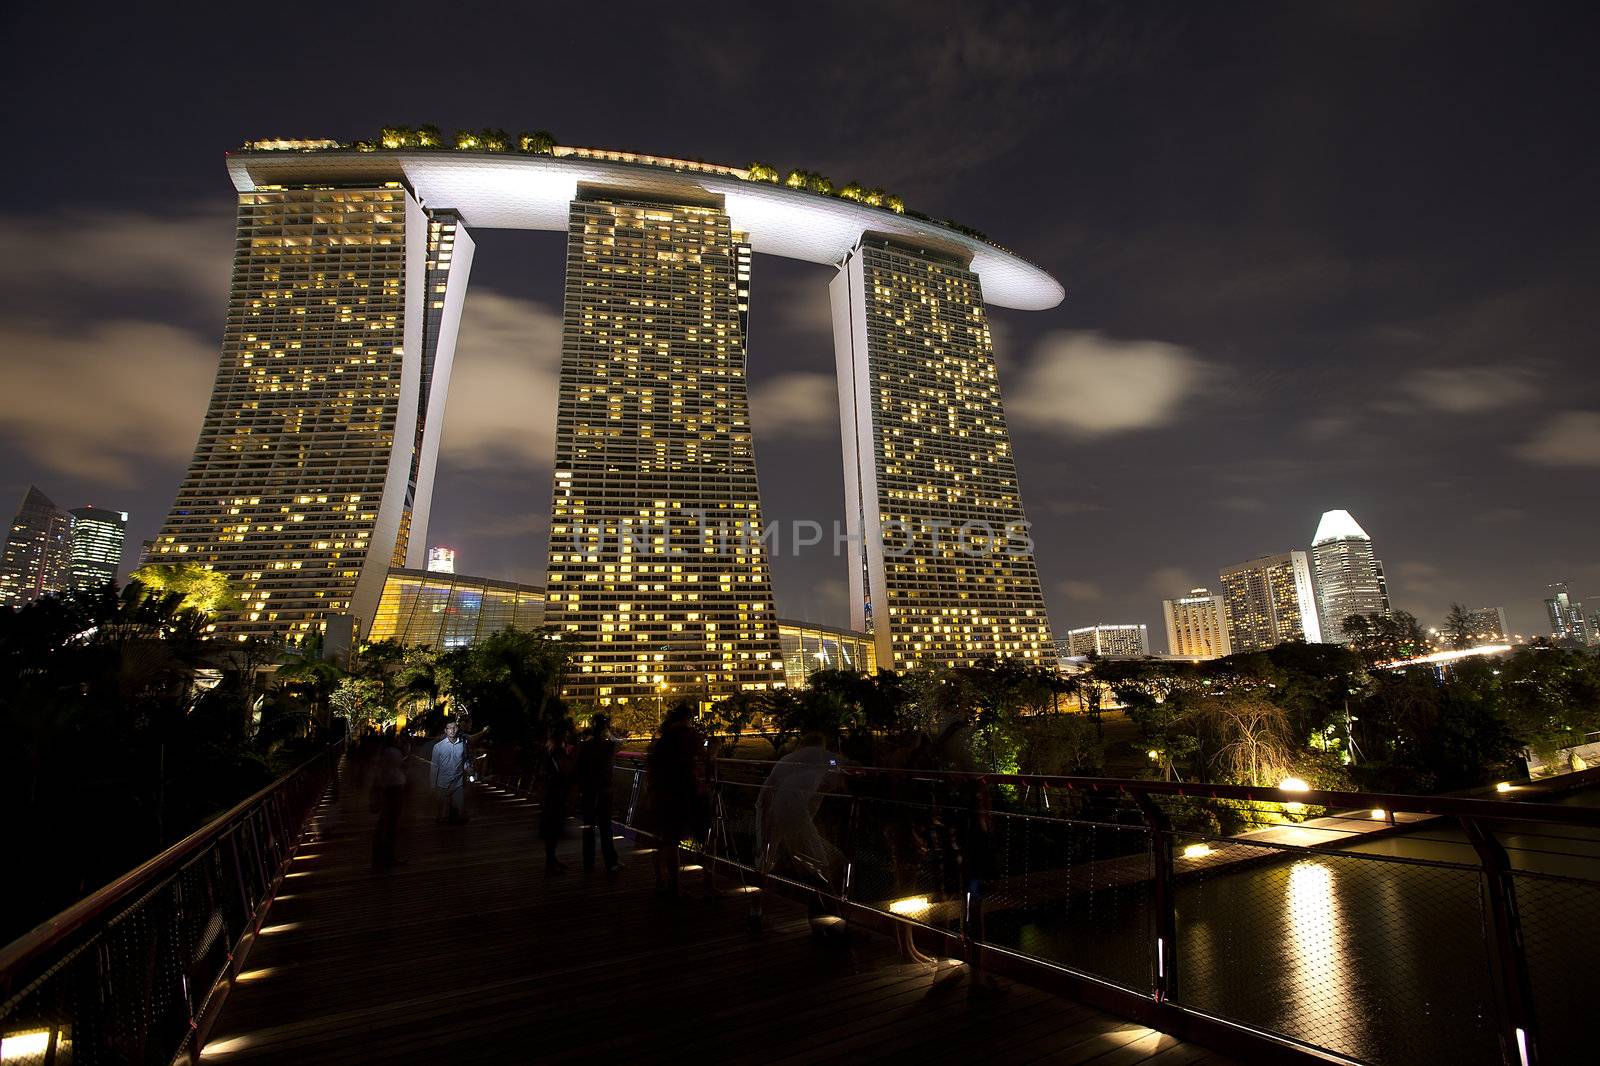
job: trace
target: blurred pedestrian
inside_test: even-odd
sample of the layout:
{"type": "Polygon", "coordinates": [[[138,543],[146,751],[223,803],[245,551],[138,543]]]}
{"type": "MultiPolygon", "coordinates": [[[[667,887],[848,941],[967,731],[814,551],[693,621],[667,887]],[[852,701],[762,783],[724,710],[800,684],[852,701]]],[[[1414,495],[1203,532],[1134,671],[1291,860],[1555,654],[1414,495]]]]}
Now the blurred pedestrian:
{"type": "Polygon", "coordinates": [[[649,829],[656,838],[655,864],[656,891],[659,895],[676,897],[679,889],[680,845],[684,840],[697,837],[699,794],[697,768],[705,743],[693,724],[693,710],[687,702],[679,702],[669,712],[649,750],[647,764],[649,793],[649,829]]]}
{"type": "Polygon", "coordinates": [[[452,824],[469,821],[465,811],[465,796],[469,763],[467,741],[461,736],[459,722],[452,720],[447,723],[444,736],[434,744],[431,759],[431,785],[435,792],[438,806],[435,823],[447,820],[452,824]]]}
{"type": "Polygon", "coordinates": [[[557,859],[556,851],[566,817],[573,771],[574,749],[572,742],[572,726],[569,719],[563,718],[551,727],[546,739],[541,765],[544,788],[539,822],[540,834],[544,842],[547,874],[558,874],[566,869],[566,865],[557,859]]]}
{"type": "Polygon", "coordinates": [[[579,791],[583,866],[586,873],[593,872],[595,861],[595,842],[598,834],[601,854],[608,874],[616,874],[621,868],[613,837],[611,814],[613,768],[617,744],[610,734],[611,718],[601,712],[592,716],[587,735],[578,747],[575,764],[575,775],[579,791]]]}
{"type": "Polygon", "coordinates": [[[397,855],[398,833],[407,782],[404,766],[404,756],[394,735],[390,733],[385,736],[377,758],[373,788],[378,817],[373,838],[372,865],[380,870],[406,864],[397,855]]]}

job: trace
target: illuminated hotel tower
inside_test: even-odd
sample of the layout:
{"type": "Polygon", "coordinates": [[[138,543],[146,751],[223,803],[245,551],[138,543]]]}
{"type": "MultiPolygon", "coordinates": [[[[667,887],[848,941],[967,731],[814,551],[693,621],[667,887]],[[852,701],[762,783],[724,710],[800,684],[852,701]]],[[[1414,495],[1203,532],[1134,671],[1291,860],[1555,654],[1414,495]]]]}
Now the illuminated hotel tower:
{"type": "Polygon", "coordinates": [[[875,634],[878,664],[899,670],[917,665],[960,666],[987,655],[1053,662],[1053,645],[1020,497],[979,279],[964,258],[868,235],[843,258],[831,289],[843,436],[852,626],[875,634]]]}
{"type": "Polygon", "coordinates": [[[322,629],[329,614],[349,614],[369,626],[392,561],[421,568],[442,411],[473,243],[450,212],[430,214],[399,181],[331,188],[321,181],[240,192],[232,286],[217,377],[192,463],[149,561],[208,565],[228,575],[244,607],[217,620],[219,634],[297,636],[322,629]]]}
{"type": "Polygon", "coordinates": [[[575,634],[578,645],[565,687],[567,698],[594,701],[695,699],[780,683],[784,676],[761,522],[745,373],[750,250],[742,234],[735,232],[718,196],[657,201],[581,187],[569,215],[562,354],[545,622],[575,634]]]}

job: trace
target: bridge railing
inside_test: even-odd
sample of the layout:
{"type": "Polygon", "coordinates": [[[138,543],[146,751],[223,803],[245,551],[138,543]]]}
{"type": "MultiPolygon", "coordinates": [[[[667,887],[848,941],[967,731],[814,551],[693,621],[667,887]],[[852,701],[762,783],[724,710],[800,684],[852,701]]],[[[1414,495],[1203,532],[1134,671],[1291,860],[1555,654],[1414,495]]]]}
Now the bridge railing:
{"type": "MultiPolygon", "coordinates": [[[[893,930],[917,952],[1071,991],[1090,1002],[1161,1029],[1254,1057],[1460,1066],[1584,1061],[1588,950],[1600,928],[1600,810],[1556,804],[1078,778],[832,767],[814,795],[802,777],[771,776],[774,764],[722,759],[710,783],[704,837],[685,843],[711,868],[740,881],[753,900],[775,889],[806,898],[819,922],[851,921],[893,930]],[[1259,828],[1226,835],[1202,813],[1208,808],[1259,828]]],[[[650,780],[642,758],[619,760],[613,816],[636,833],[652,836],[650,780]]]]}
{"type": "Polygon", "coordinates": [[[0,1059],[5,1063],[84,1066],[106,1063],[166,1065],[193,1052],[197,1029],[233,979],[318,800],[334,779],[338,751],[333,748],[311,759],[167,850],[0,950],[0,1059]]]}

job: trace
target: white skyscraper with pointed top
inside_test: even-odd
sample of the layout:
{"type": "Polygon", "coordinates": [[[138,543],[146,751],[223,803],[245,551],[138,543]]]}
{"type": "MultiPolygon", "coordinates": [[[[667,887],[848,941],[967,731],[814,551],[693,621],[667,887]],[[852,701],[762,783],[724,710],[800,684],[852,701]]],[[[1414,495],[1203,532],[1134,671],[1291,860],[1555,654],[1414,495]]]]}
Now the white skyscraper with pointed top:
{"type": "Polygon", "coordinates": [[[1356,614],[1389,614],[1391,609],[1382,564],[1375,557],[1371,539],[1347,510],[1331,510],[1323,514],[1316,531],[1312,550],[1317,602],[1324,641],[1342,643],[1347,640],[1343,628],[1343,619],[1356,614]]]}

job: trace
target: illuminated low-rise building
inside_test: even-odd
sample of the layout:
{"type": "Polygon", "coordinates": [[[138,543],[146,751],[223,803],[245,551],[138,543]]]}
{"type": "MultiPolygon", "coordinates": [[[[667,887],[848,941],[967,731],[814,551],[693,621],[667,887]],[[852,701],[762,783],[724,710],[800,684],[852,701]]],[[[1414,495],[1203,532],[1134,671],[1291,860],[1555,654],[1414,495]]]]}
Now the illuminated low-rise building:
{"type": "Polygon", "coordinates": [[[1207,588],[1195,588],[1182,598],[1163,600],[1163,612],[1166,629],[1169,654],[1176,657],[1206,659],[1223,657],[1232,653],[1227,626],[1227,615],[1224,596],[1211,594],[1207,588]]]}
{"type": "Polygon", "coordinates": [[[873,675],[878,671],[874,638],[872,634],[803,622],[779,619],[777,625],[786,683],[791,688],[803,687],[810,675],[821,670],[838,670],[873,675]]]}
{"type": "Polygon", "coordinates": [[[439,650],[472,645],[493,633],[513,626],[520,630],[532,630],[544,625],[544,589],[536,586],[427,570],[393,569],[389,572],[367,640],[374,641],[391,640],[407,646],[425,645],[439,650]]]}
{"type": "Polygon", "coordinates": [[[1065,646],[1061,653],[1067,657],[1084,657],[1092,655],[1104,658],[1138,658],[1148,655],[1148,639],[1147,626],[1143,624],[1097,624],[1069,630],[1063,642],[1065,646]]]}

